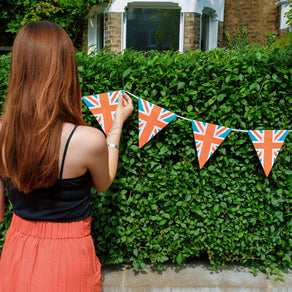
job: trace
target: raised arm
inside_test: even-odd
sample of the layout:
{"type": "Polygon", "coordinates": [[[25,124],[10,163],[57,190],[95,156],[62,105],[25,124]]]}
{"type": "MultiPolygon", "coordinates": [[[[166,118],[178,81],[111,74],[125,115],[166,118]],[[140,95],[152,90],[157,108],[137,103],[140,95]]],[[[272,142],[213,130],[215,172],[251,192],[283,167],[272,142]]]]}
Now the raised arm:
{"type": "Polygon", "coordinates": [[[95,129],[91,129],[94,133],[90,138],[89,144],[91,145],[88,154],[88,163],[86,167],[88,168],[91,174],[93,181],[93,187],[98,191],[103,191],[107,190],[112,183],[115,177],[117,169],[119,154],[119,144],[122,131],[123,125],[127,118],[132,114],[133,110],[133,106],[131,98],[127,94],[119,95],[119,100],[118,105],[112,127],[106,139],[103,134],[95,129]]]}

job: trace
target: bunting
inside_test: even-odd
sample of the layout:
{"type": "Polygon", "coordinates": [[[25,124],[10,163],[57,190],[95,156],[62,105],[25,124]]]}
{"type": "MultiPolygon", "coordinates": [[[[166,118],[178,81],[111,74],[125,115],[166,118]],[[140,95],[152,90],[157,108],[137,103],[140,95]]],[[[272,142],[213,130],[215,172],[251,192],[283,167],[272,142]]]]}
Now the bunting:
{"type": "Polygon", "coordinates": [[[200,121],[192,120],[193,132],[195,140],[199,163],[201,169],[204,165],[231,131],[231,129],[229,128],[200,121]]]}
{"type": "Polygon", "coordinates": [[[118,104],[118,98],[120,93],[123,94],[124,90],[120,91],[116,91],[105,93],[94,95],[86,96],[82,97],[83,100],[86,104],[102,128],[105,134],[107,135],[110,131],[115,112],[118,104]]]}
{"type": "MultiPolygon", "coordinates": [[[[161,130],[169,124],[174,118],[178,117],[185,120],[191,121],[192,125],[200,169],[202,168],[231,131],[244,132],[248,132],[263,168],[266,176],[268,176],[275,161],[287,136],[292,130],[245,130],[233,129],[218,125],[190,119],[180,116],[150,102],[127,92],[131,96],[135,97],[138,101],[139,129],[139,148],[141,148],[161,130]]],[[[81,97],[101,126],[106,135],[110,130],[118,103],[118,98],[120,93],[124,93],[124,90],[81,97]]]]}
{"type": "Polygon", "coordinates": [[[141,148],[162,129],[172,121],[177,115],[154,104],[140,98],[138,99],[139,115],[139,148],[141,148]]]}
{"type": "Polygon", "coordinates": [[[288,130],[249,130],[248,132],[253,144],[266,175],[268,176],[275,161],[288,134],[288,130]]]}

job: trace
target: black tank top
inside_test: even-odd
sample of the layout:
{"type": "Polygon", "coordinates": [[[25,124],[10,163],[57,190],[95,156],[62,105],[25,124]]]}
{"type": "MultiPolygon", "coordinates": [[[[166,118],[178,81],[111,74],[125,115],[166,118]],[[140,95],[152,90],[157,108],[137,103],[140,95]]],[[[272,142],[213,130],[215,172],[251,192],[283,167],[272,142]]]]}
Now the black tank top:
{"type": "Polygon", "coordinates": [[[65,158],[68,146],[71,138],[77,126],[77,124],[70,134],[66,143],[63,155],[59,178],[54,185],[48,188],[42,188],[34,190],[30,193],[26,194],[13,187],[7,190],[8,197],[12,204],[14,213],[24,219],[31,220],[62,222],[71,222],[84,219],[91,215],[90,200],[90,192],[92,184],[91,176],[88,170],[82,175],[78,177],[65,179],[62,178],[65,158]]]}

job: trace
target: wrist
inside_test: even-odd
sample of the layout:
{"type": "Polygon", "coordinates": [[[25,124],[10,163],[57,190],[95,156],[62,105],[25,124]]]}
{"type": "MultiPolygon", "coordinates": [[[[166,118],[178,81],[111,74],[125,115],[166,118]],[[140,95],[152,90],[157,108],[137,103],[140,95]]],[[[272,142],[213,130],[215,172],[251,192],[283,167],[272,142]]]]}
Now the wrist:
{"type": "Polygon", "coordinates": [[[122,134],[122,127],[112,127],[108,133],[107,134],[108,137],[112,135],[121,136],[122,134]]]}
{"type": "Polygon", "coordinates": [[[114,136],[108,136],[106,140],[106,143],[109,144],[116,144],[118,147],[120,143],[120,136],[112,135],[114,136]]]}
{"type": "Polygon", "coordinates": [[[124,123],[123,119],[122,119],[117,115],[116,114],[113,120],[112,127],[112,128],[115,127],[120,127],[122,128],[124,123]]]}
{"type": "Polygon", "coordinates": [[[107,146],[107,147],[117,149],[118,150],[119,149],[119,145],[117,144],[112,144],[108,143],[107,146]]]}

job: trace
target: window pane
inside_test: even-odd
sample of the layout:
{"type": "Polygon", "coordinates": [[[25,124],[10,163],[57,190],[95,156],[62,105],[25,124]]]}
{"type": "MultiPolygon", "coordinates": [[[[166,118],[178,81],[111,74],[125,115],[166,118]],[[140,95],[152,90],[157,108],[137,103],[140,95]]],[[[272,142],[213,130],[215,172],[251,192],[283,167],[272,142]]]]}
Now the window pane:
{"type": "Polygon", "coordinates": [[[203,51],[207,51],[209,47],[209,25],[210,19],[209,15],[203,14],[202,17],[202,26],[201,43],[201,50],[203,51]]]}
{"type": "Polygon", "coordinates": [[[102,14],[98,14],[100,15],[97,15],[97,46],[98,51],[102,50],[103,49],[104,37],[103,39],[104,29],[104,15],[102,14]]]}
{"type": "Polygon", "coordinates": [[[127,12],[127,22],[126,43],[126,47],[142,51],[155,50],[167,50],[171,49],[175,50],[179,50],[179,33],[180,11],[177,9],[160,9],[138,8],[129,8],[127,12]]]}

